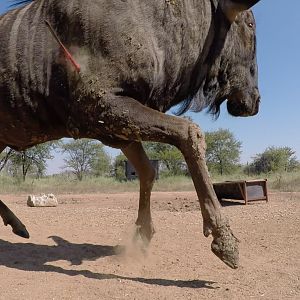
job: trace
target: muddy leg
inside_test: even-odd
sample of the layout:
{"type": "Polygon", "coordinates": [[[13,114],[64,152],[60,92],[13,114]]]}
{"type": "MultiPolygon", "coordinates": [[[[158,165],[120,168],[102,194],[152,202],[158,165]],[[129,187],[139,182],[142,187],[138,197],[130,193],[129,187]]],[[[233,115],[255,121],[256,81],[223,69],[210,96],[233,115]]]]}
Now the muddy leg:
{"type": "MultiPolygon", "coordinates": [[[[92,103],[98,103],[89,119],[95,119],[95,124],[91,124],[94,131],[99,129],[99,137],[109,135],[127,141],[152,141],[166,143],[174,145],[182,152],[188,165],[198,196],[202,212],[205,236],[212,234],[213,238],[212,247],[212,251],[224,262],[232,268],[238,267],[238,241],[234,236],[229,226],[228,221],[221,216],[220,206],[212,185],[205,162],[205,144],[204,137],[199,128],[193,123],[185,119],[164,114],[146,107],[130,97],[121,96],[107,92],[94,92],[99,90],[97,79],[93,80],[83,78],[75,92],[74,96],[78,99],[77,102],[92,103]],[[99,124],[104,124],[100,128],[99,124]]],[[[84,111],[77,116],[84,115],[84,111]]],[[[88,111],[85,118],[89,117],[88,111]]]]}
{"type": "Polygon", "coordinates": [[[138,213],[138,217],[136,222],[138,233],[142,238],[142,239],[147,245],[150,241],[155,231],[152,223],[150,205],[150,200],[151,192],[153,185],[155,177],[155,170],[152,166],[141,144],[142,143],[134,142],[127,147],[122,149],[122,151],[135,168],[139,176],[140,184],[139,207],[138,213]]]}
{"type": "Polygon", "coordinates": [[[221,216],[220,205],[214,191],[213,187],[207,168],[205,160],[205,139],[199,128],[194,124],[189,124],[188,137],[188,142],[180,147],[187,163],[199,198],[203,219],[203,232],[206,237],[212,234],[214,238],[211,247],[212,251],[225,263],[232,268],[237,268],[238,266],[239,255],[238,250],[238,241],[231,231],[228,220],[221,216]]]}

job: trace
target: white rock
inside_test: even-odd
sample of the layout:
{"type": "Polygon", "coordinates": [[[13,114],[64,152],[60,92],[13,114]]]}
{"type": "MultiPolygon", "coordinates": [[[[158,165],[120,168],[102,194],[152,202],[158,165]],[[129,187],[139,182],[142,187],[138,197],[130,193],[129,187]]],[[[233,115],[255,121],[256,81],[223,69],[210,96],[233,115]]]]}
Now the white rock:
{"type": "Polygon", "coordinates": [[[57,198],[52,194],[44,194],[39,196],[31,195],[28,196],[27,205],[31,207],[56,207],[58,204],[57,198]]]}

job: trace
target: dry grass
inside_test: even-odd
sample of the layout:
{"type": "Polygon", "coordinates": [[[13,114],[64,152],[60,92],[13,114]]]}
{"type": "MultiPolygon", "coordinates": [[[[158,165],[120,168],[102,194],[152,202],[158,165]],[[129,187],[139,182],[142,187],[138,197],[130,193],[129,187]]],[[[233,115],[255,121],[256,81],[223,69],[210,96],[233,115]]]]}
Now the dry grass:
{"type": "Polygon", "coordinates": [[[277,174],[273,174],[270,179],[270,185],[271,189],[272,189],[284,192],[300,192],[300,172],[298,171],[299,172],[285,173],[277,174]]]}
{"type": "MultiPolygon", "coordinates": [[[[120,182],[113,178],[99,177],[94,177],[86,178],[81,182],[65,175],[58,175],[54,176],[51,176],[40,179],[34,179],[28,178],[25,183],[17,181],[13,178],[5,176],[0,176],[1,194],[15,194],[26,193],[30,194],[51,193],[58,194],[79,193],[95,193],[99,192],[106,193],[110,193],[131,192],[139,190],[139,183],[137,180],[120,182]]],[[[229,180],[248,180],[256,178],[268,178],[269,188],[272,190],[287,192],[300,192],[300,172],[294,173],[285,173],[251,177],[249,177],[243,174],[235,174],[224,176],[214,176],[212,181],[217,182],[229,180]]],[[[154,191],[192,191],[194,188],[191,178],[183,176],[176,176],[174,177],[167,177],[157,180],[154,186],[154,191]]]]}
{"type": "MultiPolygon", "coordinates": [[[[101,177],[88,177],[81,181],[79,181],[71,177],[60,175],[52,176],[39,179],[33,179],[29,178],[24,182],[16,181],[15,179],[5,176],[0,176],[1,194],[15,194],[24,193],[33,194],[48,193],[61,194],[74,193],[78,194],[83,193],[95,193],[99,192],[104,193],[110,193],[131,192],[139,190],[139,184],[138,180],[121,182],[114,179],[115,178],[101,177]]],[[[154,186],[154,191],[188,191],[193,190],[193,184],[191,178],[181,176],[176,177],[169,177],[157,180],[154,186]]]]}

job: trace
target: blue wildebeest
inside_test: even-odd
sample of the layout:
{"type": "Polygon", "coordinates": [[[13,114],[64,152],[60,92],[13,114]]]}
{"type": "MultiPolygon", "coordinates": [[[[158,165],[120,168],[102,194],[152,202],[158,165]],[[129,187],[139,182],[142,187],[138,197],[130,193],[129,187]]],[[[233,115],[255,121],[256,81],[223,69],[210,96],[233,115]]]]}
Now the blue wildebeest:
{"type": "MultiPolygon", "coordinates": [[[[137,222],[137,232],[143,240],[150,242],[154,232],[150,209],[150,196],[155,173],[142,147],[141,141],[152,141],[172,144],[182,152],[192,177],[199,200],[203,219],[203,231],[205,236],[213,235],[212,251],[230,267],[236,268],[238,264],[238,242],[230,229],[228,221],[221,214],[219,204],[214,192],[205,161],[205,138],[198,127],[187,119],[163,114],[171,108],[181,104],[179,114],[191,109],[200,111],[206,108],[215,115],[219,114],[221,104],[227,100],[227,111],[234,116],[250,116],[258,113],[259,97],[257,78],[255,24],[252,12],[248,10],[257,0],[71,0],[35,0],[31,1],[19,1],[26,5],[4,14],[0,19],[0,145],[2,151],[7,145],[16,150],[22,150],[37,144],[64,137],[97,139],[107,145],[121,149],[137,170],[140,180],[140,195],[137,222]],[[68,50],[81,68],[80,72],[70,62],[63,46],[68,50]]],[[[7,210],[0,207],[0,213],[6,224],[11,224],[15,233],[23,233],[26,229],[22,223],[14,221],[15,215],[6,216],[7,210]]]]}

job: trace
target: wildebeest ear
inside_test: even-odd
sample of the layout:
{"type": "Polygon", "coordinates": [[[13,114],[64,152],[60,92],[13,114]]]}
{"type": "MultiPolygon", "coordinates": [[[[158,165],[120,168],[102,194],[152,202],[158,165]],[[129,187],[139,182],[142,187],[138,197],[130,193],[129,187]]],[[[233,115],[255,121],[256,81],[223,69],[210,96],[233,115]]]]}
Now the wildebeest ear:
{"type": "Polygon", "coordinates": [[[260,1],[261,0],[221,0],[220,3],[220,4],[225,15],[226,15],[230,22],[234,22],[235,19],[237,15],[241,12],[250,8],[254,5],[260,1]]]}

